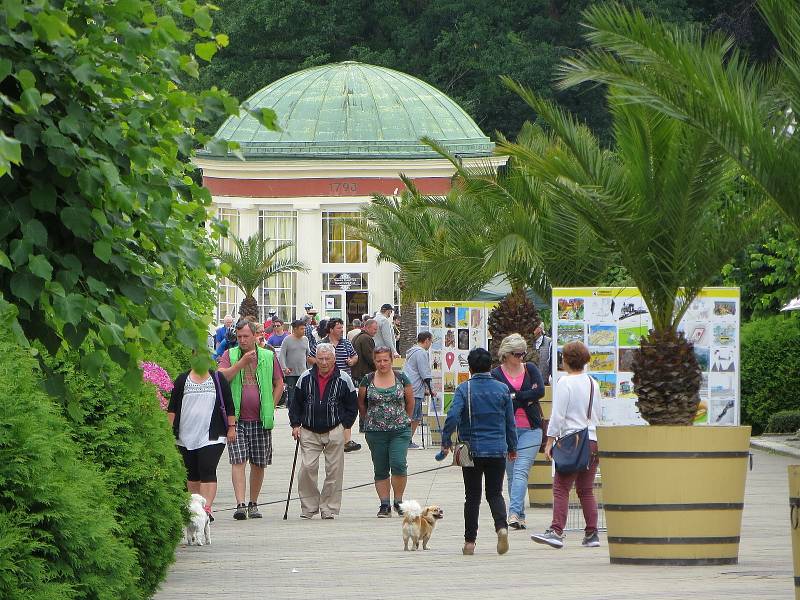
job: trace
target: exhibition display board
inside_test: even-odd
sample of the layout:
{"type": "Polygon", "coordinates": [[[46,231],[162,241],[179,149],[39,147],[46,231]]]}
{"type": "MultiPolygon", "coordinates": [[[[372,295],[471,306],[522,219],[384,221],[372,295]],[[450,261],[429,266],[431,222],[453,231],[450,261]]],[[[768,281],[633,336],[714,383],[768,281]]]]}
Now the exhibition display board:
{"type": "Polygon", "coordinates": [[[433,336],[433,342],[429,353],[433,378],[432,386],[440,404],[428,403],[427,415],[434,415],[435,408],[441,419],[445,414],[457,386],[470,378],[467,357],[470,350],[477,347],[488,348],[487,316],[497,302],[467,301],[463,302],[437,301],[431,302],[417,303],[417,332],[430,331],[433,336]]]}
{"type": "MultiPolygon", "coordinates": [[[[639,345],[639,338],[647,334],[652,325],[648,310],[637,288],[553,288],[552,319],[554,382],[563,375],[560,350],[569,341],[583,341],[589,348],[592,356],[587,370],[599,382],[601,391],[601,421],[609,425],[645,424],[636,407],[636,395],[633,388],[631,367],[632,353],[639,345]]],[[[739,356],[740,296],[739,288],[704,288],[687,309],[679,328],[694,345],[694,351],[702,371],[701,400],[695,423],[711,425],[738,425],[740,421],[739,356]]]]}

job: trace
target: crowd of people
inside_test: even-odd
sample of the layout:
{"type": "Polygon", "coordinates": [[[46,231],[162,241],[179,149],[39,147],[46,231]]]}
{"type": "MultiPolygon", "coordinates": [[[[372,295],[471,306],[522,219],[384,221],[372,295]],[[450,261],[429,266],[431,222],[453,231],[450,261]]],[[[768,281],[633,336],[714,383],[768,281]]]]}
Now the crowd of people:
{"type": "MultiPolygon", "coordinates": [[[[412,439],[422,420],[423,402],[434,395],[429,353],[433,334],[421,331],[414,346],[406,352],[403,370],[394,370],[392,361],[399,356],[398,335],[391,304],[384,304],[374,317],[367,315],[353,321],[350,332],[338,316],[316,322],[317,311],[309,303],[305,315],[292,321],[288,330],[274,314],[266,323],[226,316],[213,337],[213,353],[218,362],[217,371],[188,371],[176,379],[167,411],[186,467],[189,492],[202,494],[210,519],[217,486],[216,468],[227,444],[236,504],[234,520],[261,518],[258,502],[266,467],[272,463],[272,435],[276,407],[285,405],[300,457],[297,477],[301,519],[335,519],[341,510],[345,454],[363,448],[352,436],[355,423],[368,446],[373,468],[379,519],[401,514],[408,473],[407,452],[420,447],[412,439]],[[323,485],[317,485],[320,457],[325,465],[323,485]]],[[[575,474],[555,472],[552,522],[544,533],[530,536],[536,542],[562,548],[570,488],[576,485],[586,522],[583,546],[598,546],[597,507],[592,491],[597,467],[596,412],[591,399],[600,392],[596,381],[583,373],[590,356],[582,342],[569,343],[561,350],[567,375],[560,378],[554,390],[552,414],[547,424],[539,404],[550,376],[550,340],[539,330],[533,348],[519,333],[502,339],[495,369],[489,351],[476,347],[467,355],[471,377],[457,387],[443,426],[440,458],[449,454],[455,433],[469,447],[470,466],[461,465],[465,492],[463,553],[470,556],[475,550],[481,497],[484,493],[494,519],[498,554],[508,552],[508,530],[527,529],[525,509],[529,472],[540,448],[550,460],[554,441],[572,431],[588,428],[592,455],[589,467],[575,474]],[[526,357],[537,356],[543,371],[526,357]],[[503,479],[507,485],[508,505],[503,497],[503,479]]]]}

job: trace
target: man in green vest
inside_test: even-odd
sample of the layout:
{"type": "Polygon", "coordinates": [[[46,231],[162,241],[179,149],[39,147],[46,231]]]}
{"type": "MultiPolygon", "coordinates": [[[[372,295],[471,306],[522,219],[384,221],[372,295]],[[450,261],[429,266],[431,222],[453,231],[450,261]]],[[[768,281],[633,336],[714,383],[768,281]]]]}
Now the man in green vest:
{"type": "Polygon", "coordinates": [[[272,463],[272,449],[271,432],[274,420],[274,410],[283,393],[283,375],[275,354],[269,350],[258,346],[256,342],[256,323],[243,318],[236,326],[238,346],[225,351],[219,362],[219,372],[230,382],[237,421],[237,432],[236,441],[228,444],[229,459],[232,466],[232,480],[237,503],[237,508],[233,516],[238,520],[263,517],[258,509],[258,498],[263,482],[265,467],[272,463]],[[245,505],[246,477],[245,468],[249,459],[250,465],[250,479],[249,503],[245,505]]]}

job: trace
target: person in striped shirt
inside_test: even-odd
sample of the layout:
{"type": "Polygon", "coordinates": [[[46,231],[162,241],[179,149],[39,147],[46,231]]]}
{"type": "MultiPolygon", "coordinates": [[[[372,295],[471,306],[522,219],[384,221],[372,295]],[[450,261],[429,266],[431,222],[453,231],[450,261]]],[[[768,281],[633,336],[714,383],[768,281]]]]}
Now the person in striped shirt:
{"type": "MultiPolygon", "coordinates": [[[[350,375],[352,366],[358,362],[358,357],[352,344],[344,335],[344,324],[342,318],[332,318],[328,320],[327,329],[328,335],[319,342],[322,343],[329,343],[335,348],[335,364],[338,369],[350,375]]],[[[361,445],[352,440],[352,427],[344,430],[345,440],[344,452],[356,451],[361,449],[361,445]]],[[[315,364],[316,348],[310,350],[309,363],[315,364]]]]}

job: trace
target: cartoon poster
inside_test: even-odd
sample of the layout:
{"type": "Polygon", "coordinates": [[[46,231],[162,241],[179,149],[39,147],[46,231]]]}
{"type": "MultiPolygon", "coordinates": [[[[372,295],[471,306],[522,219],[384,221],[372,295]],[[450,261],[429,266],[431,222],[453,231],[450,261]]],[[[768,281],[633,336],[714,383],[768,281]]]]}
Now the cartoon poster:
{"type": "MultiPolygon", "coordinates": [[[[600,404],[602,423],[615,425],[644,424],[636,406],[633,366],[636,351],[642,338],[648,336],[653,324],[646,304],[636,288],[554,288],[552,301],[553,361],[557,366],[556,380],[563,375],[562,350],[567,343],[581,340],[589,349],[591,358],[586,371],[599,382],[601,392],[600,404]]],[[[739,357],[740,294],[738,288],[705,288],[688,307],[678,329],[693,346],[693,351],[702,375],[699,405],[695,423],[709,426],[738,424],[740,420],[739,357]]]]}

